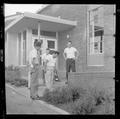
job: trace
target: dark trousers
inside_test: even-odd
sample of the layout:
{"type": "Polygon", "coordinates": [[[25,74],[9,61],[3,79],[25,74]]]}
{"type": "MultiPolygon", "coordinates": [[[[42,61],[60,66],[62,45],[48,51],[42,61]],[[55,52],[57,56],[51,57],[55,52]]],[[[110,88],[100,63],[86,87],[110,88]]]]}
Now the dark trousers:
{"type": "Polygon", "coordinates": [[[67,59],[66,62],[66,77],[68,82],[68,74],[70,71],[71,70],[73,71],[71,72],[76,72],[75,61],[74,59],[70,58],[71,59],[67,59]]]}

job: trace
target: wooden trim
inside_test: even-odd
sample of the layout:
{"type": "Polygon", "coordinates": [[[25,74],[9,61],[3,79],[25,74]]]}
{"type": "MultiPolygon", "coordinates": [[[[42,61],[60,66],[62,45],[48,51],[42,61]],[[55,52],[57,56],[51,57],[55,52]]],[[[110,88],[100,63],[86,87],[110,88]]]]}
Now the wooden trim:
{"type": "Polygon", "coordinates": [[[13,21],[5,28],[5,32],[11,27],[14,25],[24,17],[23,15],[17,19],[13,21]]]}
{"type": "Polygon", "coordinates": [[[5,18],[5,22],[11,20],[13,20],[21,16],[21,14],[17,15],[19,14],[14,14],[16,15],[6,16],[5,18]]]}
{"type": "Polygon", "coordinates": [[[77,24],[77,21],[73,21],[62,19],[55,17],[49,16],[38,14],[26,12],[24,14],[25,17],[37,19],[45,21],[58,23],[63,24],[74,26],[78,25],[77,24]]]}

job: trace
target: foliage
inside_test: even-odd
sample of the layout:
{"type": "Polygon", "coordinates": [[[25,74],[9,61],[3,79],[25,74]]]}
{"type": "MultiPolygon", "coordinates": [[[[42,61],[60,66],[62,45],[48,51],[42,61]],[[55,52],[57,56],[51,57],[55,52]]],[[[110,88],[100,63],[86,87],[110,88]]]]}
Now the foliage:
{"type": "Polygon", "coordinates": [[[66,87],[58,88],[51,92],[48,90],[46,90],[43,96],[43,100],[44,100],[52,104],[54,104],[59,107],[73,114],[87,115],[96,114],[114,114],[115,112],[115,105],[113,99],[114,99],[114,95],[112,94],[115,92],[110,92],[105,89],[101,89],[95,88],[97,87],[85,89],[81,87],[68,87],[70,86],[66,87]]]}

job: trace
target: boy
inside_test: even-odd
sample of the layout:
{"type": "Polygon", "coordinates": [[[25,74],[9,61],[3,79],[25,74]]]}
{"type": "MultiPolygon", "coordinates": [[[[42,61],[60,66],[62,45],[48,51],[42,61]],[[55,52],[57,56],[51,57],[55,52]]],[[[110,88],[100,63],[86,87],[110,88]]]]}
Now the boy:
{"type": "Polygon", "coordinates": [[[45,64],[47,57],[51,56],[50,53],[50,49],[48,48],[47,47],[46,51],[42,56],[42,67],[43,65],[42,74],[43,83],[45,86],[45,64]]]}
{"type": "Polygon", "coordinates": [[[48,57],[47,57],[45,65],[46,67],[45,66],[46,71],[45,69],[46,72],[45,77],[46,82],[46,86],[51,92],[53,89],[53,82],[54,76],[54,72],[56,69],[56,63],[57,57],[59,53],[56,51],[54,51],[52,55],[48,57]]]}
{"type": "Polygon", "coordinates": [[[29,58],[30,66],[30,70],[31,68],[30,74],[31,74],[30,89],[30,95],[31,99],[35,100],[38,99],[39,99],[38,92],[38,87],[39,81],[38,80],[38,76],[42,74],[41,71],[41,69],[39,68],[41,68],[39,64],[40,63],[39,60],[39,53],[41,45],[41,42],[38,42],[37,38],[34,42],[34,48],[30,53],[30,58],[29,56],[30,60],[29,58]]]}

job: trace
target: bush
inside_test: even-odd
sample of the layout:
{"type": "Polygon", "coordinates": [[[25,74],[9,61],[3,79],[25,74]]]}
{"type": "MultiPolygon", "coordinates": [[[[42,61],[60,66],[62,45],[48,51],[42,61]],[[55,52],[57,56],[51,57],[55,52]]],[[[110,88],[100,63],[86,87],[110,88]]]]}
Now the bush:
{"type": "Polygon", "coordinates": [[[46,90],[43,96],[43,98],[46,99],[44,100],[53,104],[63,104],[69,102],[74,101],[78,99],[79,99],[80,96],[84,94],[85,91],[83,89],[76,87],[77,88],[73,87],[61,87],[63,88],[58,88],[54,90],[53,91],[53,92],[48,91],[50,90],[46,90]]]}
{"type": "Polygon", "coordinates": [[[69,102],[72,98],[70,92],[69,94],[67,88],[65,89],[64,87],[62,90],[59,88],[57,88],[57,89],[52,92],[51,92],[48,90],[46,90],[43,96],[44,99],[46,99],[44,100],[53,104],[59,104],[69,102]]]}
{"type": "Polygon", "coordinates": [[[98,106],[96,106],[94,113],[91,114],[108,114],[111,115],[109,114],[114,115],[115,113],[115,103],[113,102],[109,103],[111,102],[105,102],[105,103],[98,106]]]}
{"type": "Polygon", "coordinates": [[[11,65],[7,67],[5,67],[5,70],[12,71],[19,71],[21,69],[17,66],[11,65]]]}
{"type": "Polygon", "coordinates": [[[74,104],[72,109],[72,113],[75,114],[90,114],[94,112],[95,106],[96,103],[94,98],[91,96],[87,94],[88,95],[85,95],[78,100],[74,102],[74,104]]]}
{"type": "Polygon", "coordinates": [[[21,87],[22,86],[27,87],[28,85],[28,81],[24,79],[16,79],[18,78],[14,79],[10,80],[12,79],[6,79],[6,82],[11,84],[12,85],[16,86],[17,87],[21,87]]]}
{"type": "Polygon", "coordinates": [[[110,92],[106,89],[101,89],[101,90],[97,88],[92,88],[90,89],[89,90],[90,96],[91,94],[94,98],[96,102],[96,106],[102,104],[106,102],[111,103],[111,100],[112,102],[114,97],[113,92],[110,92]]]}
{"type": "Polygon", "coordinates": [[[13,71],[9,70],[5,70],[5,80],[13,80],[17,78],[20,79],[21,77],[21,72],[19,70],[15,71],[11,70],[13,71]]]}
{"type": "Polygon", "coordinates": [[[71,87],[67,86],[69,87],[58,88],[51,92],[48,90],[46,90],[43,96],[43,100],[47,101],[48,102],[54,104],[63,109],[68,111],[69,112],[73,114],[98,114],[114,114],[114,104],[113,97],[114,99],[112,92],[109,92],[106,90],[105,89],[99,90],[96,88],[91,88],[85,89],[78,87],[71,87]]]}
{"type": "Polygon", "coordinates": [[[69,92],[71,92],[72,97],[72,101],[74,101],[78,99],[83,96],[86,92],[86,89],[84,89],[80,87],[75,87],[71,86],[70,88],[69,86],[69,92]]]}

